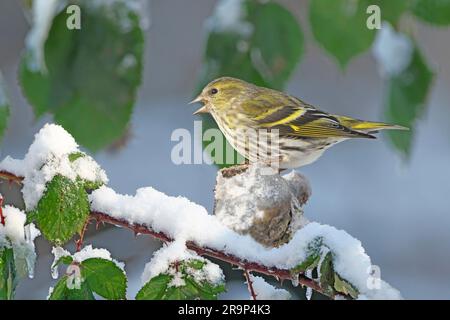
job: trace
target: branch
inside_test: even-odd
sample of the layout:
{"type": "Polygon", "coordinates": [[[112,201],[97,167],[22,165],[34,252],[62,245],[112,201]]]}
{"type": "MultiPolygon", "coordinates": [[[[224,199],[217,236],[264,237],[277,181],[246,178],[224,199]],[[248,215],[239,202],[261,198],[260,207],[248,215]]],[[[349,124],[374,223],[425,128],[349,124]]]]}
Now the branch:
{"type": "MultiPolygon", "coordinates": [[[[196,252],[198,255],[211,257],[238,267],[249,272],[255,272],[274,277],[279,281],[286,280],[297,282],[303,286],[307,286],[316,291],[331,298],[335,298],[325,292],[318,283],[302,274],[291,274],[290,270],[265,266],[251,261],[243,260],[233,255],[228,254],[218,250],[206,247],[199,246],[195,243],[191,241],[187,241],[186,247],[191,250],[196,252]]],[[[156,232],[149,227],[138,224],[130,224],[129,222],[119,219],[114,218],[104,213],[96,212],[91,212],[90,218],[98,223],[102,222],[130,229],[135,233],[146,234],[166,243],[174,241],[173,239],[165,234],[160,232],[156,232]]]]}
{"type": "MultiPolygon", "coordinates": [[[[303,286],[309,287],[315,291],[333,299],[335,297],[329,294],[321,287],[319,283],[307,277],[303,274],[292,274],[289,269],[281,269],[273,267],[269,267],[255,262],[241,259],[235,256],[216,249],[198,245],[192,241],[188,241],[185,246],[191,250],[202,256],[207,256],[230,264],[239,267],[247,272],[254,272],[274,277],[279,281],[288,280],[298,283],[303,286]]],[[[101,223],[107,223],[113,225],[127,228],[131,230],[136,234],[146,234],[165,243],[175,241],[164,233],[155,231],[145,225],[137,224],[132,224],[124,220],[111,217],[108,213],[98,212],[91,212],[88,222],[97,221],[97,226],[101,223]]],[[[3,179],[21,184],[24,178],[5,171],[0,171],[0,179],[3,179]]]]}

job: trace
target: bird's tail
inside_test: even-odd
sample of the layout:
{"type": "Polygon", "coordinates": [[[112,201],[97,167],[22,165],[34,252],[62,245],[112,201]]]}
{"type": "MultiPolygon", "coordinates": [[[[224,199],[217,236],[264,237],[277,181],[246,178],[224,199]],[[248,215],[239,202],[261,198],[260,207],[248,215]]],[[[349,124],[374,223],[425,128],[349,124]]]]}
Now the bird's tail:
{"type": "Polygon", "coordinates": [[[381,130],[409,130],[409,128],[398,125],[396,125],[380,122],[375,122],[360,120],[348,117],[342,116],[334,116],[339,120],[341,124],[353,130],[361,132],[370,134],[375,133],[381,130]]]}

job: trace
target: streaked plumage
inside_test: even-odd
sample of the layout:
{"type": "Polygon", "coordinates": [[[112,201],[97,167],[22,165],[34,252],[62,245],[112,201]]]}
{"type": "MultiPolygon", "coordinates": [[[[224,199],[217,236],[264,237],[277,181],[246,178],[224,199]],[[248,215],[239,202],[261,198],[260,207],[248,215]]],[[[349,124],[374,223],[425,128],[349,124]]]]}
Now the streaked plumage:
{"type": "Polygon", "coordinates": [[[371,122],[331,114],[321,111],[297,98],[275,90],[256,86],[238,79],[227,77],[223,77],[213,81],[207,85],[193,102],[203,102],[204,106],[194,113],[210,113],[229,142],[236,150],[251,162],[260,161],[272,162],[275,157],[279,160],[279,164],[282,169],[296,168],[313,162],[319,158],[327,148],[342,141],[352,138],[365,138],[374,139],[373,134],[384,129],[407,129],[403,127],[379,122],[371,122]],[[251,152],[253,146],[265,148],[271,145],[264,142],[274,130],[278,130],[279,140],[279,146],[271,146],[269,153],[256,154],[251,152]],[[254,138],[242,139],[249,129],[253,129],[264,136],[258,140],[254,138]]]}

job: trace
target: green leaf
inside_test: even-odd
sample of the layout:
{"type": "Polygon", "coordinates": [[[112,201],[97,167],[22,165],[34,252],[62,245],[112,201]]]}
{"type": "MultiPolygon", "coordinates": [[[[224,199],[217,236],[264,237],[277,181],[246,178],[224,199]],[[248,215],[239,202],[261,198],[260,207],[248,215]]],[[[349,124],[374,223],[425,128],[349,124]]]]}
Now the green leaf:
{"type": "Polygon", "coordinates": [[[445,26],[450,24],[450,0],[413,0],[412,10],[415,15],[421,19],[431,24],[436,25],[445,26]]]}
{"type": "Polygon", "coordinates": [[[217,295],[225,291],[225,287],[223,284],[217,285],[213,285],[205,281],[198,283],[195,279],[190,276],[185,277],[186,286],[184,287],[184,291],[189,299],[199,298],[203,300],[217,300],[217,295]]]}
{"type": "Polygon", "coordinates": [[[416,47],[409,67],[401,74],[390,79],[387,86],[388,87],[387,96],[385,104],[385,110],[387,121],[410,128],[410,132],[402,131],[391,131],[387,133],[393,146],[406,157],[410,155],[412,144],[415,124],[425,110],[427,97],[429,93],[434,76],[433,72],[428,67],[417,47],[416,47]]]}
{"type": "Polygon", "coordinates": [[[188,300],[189,298],[183,291],[180,287],[169,287],[166,292],[163,298],[165,300],[188,300]]]}
{"type": "Polygon", "coordinates": [[[332,260],[332,253],[328,252],[322,260],[321,264],[317,267],[320,269],[320,276],[319,280],[321,286],[326,292],[331,293],[333,292],[334,282],[334,274],[332,260]]]}
{"type": "Polygon", "coordinates": [[[370,16],[366,13],[367,7],[365,1],[351,0],[310,0],[309,17],[312,30],[314,37],[323,47],[327,52],[336,58],[342,68],[345,68],[349,61],[354,57],[370,48],[375,36],[375,31],[367,29],[367,18],[370,16]]]}
{"type": "Polygon", "coordinates": [[[342,278],[336,273],[334,273],[334,289],[338,292],[348,295],[355,299],[358,297],[359,293],[357,289],[353,287],[350,283],[342,278]]]}
{"type": "Polygon", "coordinates": [[[64,275],[58,282],[54,288],[48,300],[95,300],[93,293],[86,282],[82,282],[79,289],[70,289],[67,287],[68,277],[67,275],[64,275]]]}
{"type": "Polygon", "coordinates": [[[75,2],[82,8],[81,30],[69,30],[66,26],[67,15],[65,9],[55,17],[45,43],[44,53],[47,72],[29,69],[30,54],[25,54],[22,61],[20,79],[25,94],[35,110],[37,116],[47,113],[53,114],[56,121],[72,134],[79,143],[94,151],[98,150],[110,144],[123,135],[129,123],[137,88],[141,81],[142,61],[144,46],[143,33],[139,25],[139,16],[129,8],[125,1],[116,1],[99,5],[89,4],[90,0],[84,0],[75,2]]]}
{"type": "Polygon", "coordinates": [[[82,275],[92,291],[107,299],[113,300],[126,299],[127,278],[126,277],[123,270],[118,267],[113,261],[99,258],[92,258],[85,260],[81,263],[82,275]]]}
{"type": "Polygon", "coordinates": [[[77,181],[73,181],[61,175],[57,175],[46,185],[46,190],[43,196],[40,200],[35,210],[36,220],[40,230],[49,241],[58,245],[61,245],[68,241],[75,233],[81,231],[89,214],[89,203],[87,195],[83,185],[77,181]]]}
{"type": "Polygon", "coordinates": [[[16,287],[18,283],[15,266],[13,249],[11,248],[4,247],[0,249],[0,300],[12,300],[14,297],[16,287]]]}
{"type": "Polygon", "coordinates": [[[250,52],[253,64],[266,81],[272,88],[283,89],[299,61],[304,51],[303,44],[304,43],[303,34],[296,19],[289,11],[279,4],[272,2],[264,3],[250,2],[249,11],[249,21],[254,25],[254,30],[250,42],[250,52]]]}
{"type": "Polygon", "coordinates": [[[160,274],[149,281],[140,289],[136,296],[136,300],[161,300],[165,293],[169,284],[173,278],[173,276],[165,274],[160,274]]]}
{"type": "Polygon", "coordinates": [[[366,0],[366,7],[370,5],[378,5],[381,10],[381,19],[387,21],[391,24],[395,26],[399,20],[402,14],[408,10],[411,0],[366,0]]]}
{"type": "Polygon", "coordinates": [[[9,100],[7,96],[3,79],[1,72],[0,73],[0,139],[2,138],[7,127],[8,119],[9,119],[10,111],[9,100]]]}

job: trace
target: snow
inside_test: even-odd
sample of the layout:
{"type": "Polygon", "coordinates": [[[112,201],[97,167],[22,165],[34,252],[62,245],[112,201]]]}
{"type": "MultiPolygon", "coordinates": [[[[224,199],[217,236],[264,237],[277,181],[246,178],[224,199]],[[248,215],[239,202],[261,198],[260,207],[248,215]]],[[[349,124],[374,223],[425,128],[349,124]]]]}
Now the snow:
{"type": "MultiPolygon", "coordinates": [[[[247,235],[240,235],[223,225],[215,216],[209,215],[205,208],[182,197],[170,197],[150,187],[138,189],[135,196],[117,194],[110,188],[104,186],[94,191],[89,197],[92,210],[105,213],[115,218],[122,219],[132,223],[145,225],[157,232],[162,232],[175,239],[190,240],[201,246],[205,246],[271,267],[290,269],[302,262],[308,255],[308,245],[318,238],[322,238],[322,243],[332,251],[334,256],[334,269],[345,279],[354,285],[364,297],[372,298],[401,299],[400,293],[382,281],[382,290],[368,289],[367,282],[369,276],[368,272],[371,262],[359,241],[343,231],[327,225],[311,222],[295,233],[289,243],[276,248],[268,249],[257,242],[247,235]]],[[[146,272],[145,280],[156,272],[146,272]]]]}
{"type": "Polygon", "coordinates": [[[111,257],[111,253],[106,249],[102,248],[93,248],[92,245],[88,245],[78,252],[74,253],[73,255],[68,251],[61,247],[53,247],[52,252],[55,258],[53,263],[52,268],[54,267],[56,262],[61,258],[65,256],[71,256],[75,262],[81,263],[86,260],[92,258],[99,258],[111,261],[115,263],[120,269],[124,270],[125,264],[122,262],[117,261],[111,257]]]}
{"type": "Polygon", "coordinates": [[[26,215],[23,211],[11,206],[7,205],[2,208],[2,213],[5,219],[5,225],[0,224],[0,246],[12,247],[14,254],[14,259],[17,272],[21,277],[28,273],[29,278],[33,278],[34,274],[34,266],[36,258],[34,239],[41,234],[38,229],[32,224],[25,226],[26,219],[26,215]]]}
{"type": "Polygon", "coordinates": [[[235,32],[244,36],[249,36],[253,30],[253,26],[249,22],[245,21],[246,14],[244,10],[244,0],[220,0],[216,6],[212,15],[206,21],[206,25],[207,29],[216,32],[235,32]]]}
{"type": "Polygon", "coordinates": [[[32,27],[26,39],[26,44],[32,55],[32,59],[29,66],[33,71],[46,71],[44,55],[44,45],[53,20],[60,6],[66,3],[65,1],[55,0],[34,0],[32,7],[32,18],[33,22],[32,27]]]}
{"type": "Polygon", "coordinates": [[[0,163],[0,169],[6,171],[15,175],[21,177],[25,176],[25,167],[23,164],[23,160],[14,159],[9,156],[6,156],[0,163]]]}
{"type": "Polygon", "coordinates": [[[174,276],[169,286],[173,286],[177,287],[185,285],[181,272],[178,272],[174,266],[175,262],[191,260],[198,260],[206,263],[200,271],[193,268],[187,268],[186,272],[196,280],[196,282],[202,282],[206,281],[215,285],[222,283],[224,280],[224,276],[219,266],[199,256],[195,253],[187,249],[183,240],[177,240],[170,244],[164,246],[153,254],[153,257],[150,262],[146,264],[141,278],[143,285],[153,278],[161,274],[169,274],[174,276]]]}
{"type": "Polygon", "coordinates": [[[74,181],[79,177],[94,182],[107,183],[108,180],[106,174],[92,158],[84,154],[72,163],[69,159],[70,154],[79,152],[78,146],[73,137],[60,126],[53,124],[46,124],[35,136],[34,140],[23,160],[18,160],[7,157],[0,163],[0,170],[4,170],[20,176],[24,176],[22,192],[27,211],[33,210],[46,190],[46,184],[54,178],[58,174],[66,177],[74,181]]]}
{"type": "Polygon", "coordinates": [[[393,77],[402,73],[409,65],[412,59],[414,48],[412,40],[406,35],[396,32],[388,22],[383,22],[382,27],[378,32],[374,42],[372,52],[379,65],[379,71],[382,76],[387,77],[393,77]]]}
{"type": "Polygon", "coordinates": [[[5,227],[0,223],[0,238],[4,238],[6,237],[12,242],[16,244],[24,244],[29,242],[33,243],[35,238],[40,235],[39,230],[33,225],[35,224],[30,224],[30,238],[25,237],[25,230],[26,214],[22,211],[12,206],[6,205],[3,209],[3,215],[5,218],[5,227]]]}
{"type": "Polygon", "coordinates": [[[310,193],[307,180],[299,174],[295,173],[286,176],[286,178],[272,172],[264,165],[256,163],[247,168],[245,172],[229,177],[220,173],[217,176],[215,191],[215,215],[222,224],[243,235],[249,234],[258,242],[269,247],[277,246],[289,240],[289,236],[307,222],[303,217],[303,210],[297,198],[310,193]]]}
{"type": "Polygon", "coordinates": [[[136,14],[139,18],[139,25],[142,30],[148,29],[150,24],[150,20],[148,16],[148,0],[90,0],[85,2],[88,6],[97,9],[101,9],[102,13],[116,21],[117,21],[123,32],[129,32],[134,25],[134,21],[130,18],[129,13],[131,12],[136,14]],[[119,8],[118,15],[118,21],[117,19],[116,10],[111,8],[119,8]]]}
{"type": "Polygon", "coordinates": [[[266,282],[264,278],[257,276],[251,275],[250,280],[253,284],[253,288],[255,292],[257,300],[287,300],[291,299],[291,294],[286,290],[282,289],[278,289],[266,282]]]}

